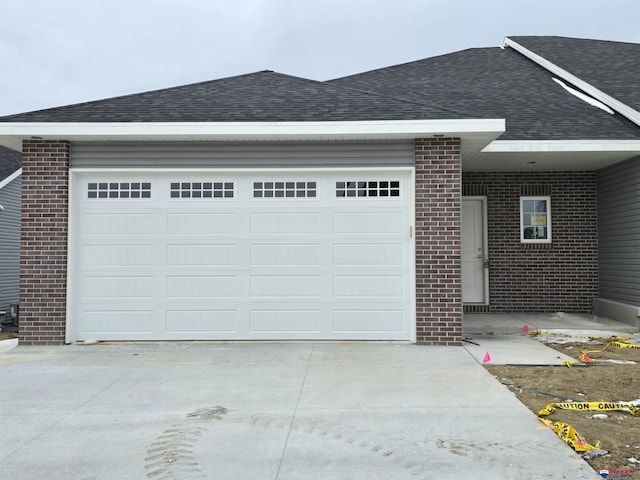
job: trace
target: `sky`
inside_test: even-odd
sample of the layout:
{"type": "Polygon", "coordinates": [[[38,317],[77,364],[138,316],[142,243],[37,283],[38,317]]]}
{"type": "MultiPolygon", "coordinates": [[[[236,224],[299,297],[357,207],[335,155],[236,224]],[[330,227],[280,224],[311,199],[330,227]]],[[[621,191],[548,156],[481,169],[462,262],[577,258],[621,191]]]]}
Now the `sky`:
{"type": "Polygon", "coordinates": [[[636,0],[0,0],[0,115],[23,112],[268,70],[316,80],[325,80],[470,48],[500,47],[505,36],[528,35],[553,35],[640,43],[640,2],[636,0]]]}

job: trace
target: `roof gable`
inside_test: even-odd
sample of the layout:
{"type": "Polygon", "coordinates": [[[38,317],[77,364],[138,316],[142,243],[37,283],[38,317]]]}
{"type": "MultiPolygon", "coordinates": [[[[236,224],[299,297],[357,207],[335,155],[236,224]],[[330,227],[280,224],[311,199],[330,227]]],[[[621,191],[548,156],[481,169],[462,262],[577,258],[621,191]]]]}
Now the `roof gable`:
{"type": "Polygon", "coordinates": [[[390,98],[341,86],[294,77],[269,71],[264,71],[251,74],[73,105],[2,117],[0,122],[291,122],[336,121],[400,120],[462,118],[464,114],[441,108],[390,98]]]}

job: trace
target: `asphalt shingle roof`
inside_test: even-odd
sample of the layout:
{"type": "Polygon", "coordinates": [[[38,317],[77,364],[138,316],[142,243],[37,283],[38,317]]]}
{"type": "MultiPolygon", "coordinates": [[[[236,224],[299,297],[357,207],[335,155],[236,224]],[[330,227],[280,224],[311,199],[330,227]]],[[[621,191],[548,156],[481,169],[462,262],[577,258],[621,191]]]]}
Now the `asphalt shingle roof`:
{"type": "Polygon", "coordinates": [[[0,181],[4,179],[13,173],[21,167],[21,154],[10,149],[0,146],[0,181]]]}
{"type": "Polygon", "coordinates": [[[613,97],[635,109],[640,111],[640,91],[638,87],[640,76],[640,44],[620,42],[551,36],[516,36],[509,38],[528,49],[613,97]]]}
{"type": "Polygon", "coordinates": [[[477,116],[481,114],[493,118],[506,118],[507,130],[499,139],[514,140],[623,139],[640,139],[640,128],[618,115],[612,115],[590,105],[567,92],[553,80],[553,76],[546,70],[510,48],[481,48],[461,51],[333,80],[332,84],[347,86],[413,102],[434,105],[442,105],[477,116]]]}
{"type": "MultiPolygon", "coordinates": [[[[589,104],[569,93],[554,81],[551,73],[509,47],[471,49],[354,75],[326,82],[319,82],[267,71],[62,107],[1,117],[0,122],[278,122],[506,118],[507,130],[500,138],[506,140],[640,139],[640,128],[620,115],[612,115],[589,104]]],[[[640,45],[556,37],[511,37],[516,41],[557,63],[562,67],[632,105],[640,105],[640,93],[633,88],[640,59],[640,45]],[[611,72],[620,74],[620,79],[609,79],[611,72]]]]}
{"type": "Polygon", "coordinates": [[[439,107],[433,107],[423,102],[416,104],[409,101],[398,100],[341,86],[290,76],[269,71],[256,73],[85,103],[1,117],[0,122],[274,122],[398,120],[464,118],[466,114],[439,107]]]}

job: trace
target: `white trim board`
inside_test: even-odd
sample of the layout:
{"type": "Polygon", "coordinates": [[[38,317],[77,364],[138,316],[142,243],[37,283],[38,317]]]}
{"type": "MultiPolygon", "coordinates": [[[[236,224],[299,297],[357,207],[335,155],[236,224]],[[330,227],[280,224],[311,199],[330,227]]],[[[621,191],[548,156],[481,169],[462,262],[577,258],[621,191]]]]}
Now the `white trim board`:
{"type": "Polygon", "coordinates": [[[209,141],[321,141],[344,140],[394,140],[411,139],[443,135],[450,137],[472,138],[484,141],[486,145],[506,131],[506,119],[444,119],[439,120],[358,121],[314,122],[160,122],[149,123],[131,122],[60,123],[38,122],[14,122],[0,123],[0,145],[19,150],[21,140],[39,137],[49,140],[92,141],[196,140],[209,141]]]}
{"type": "Polygon", "coordinates": [[[10,183],[22,174],[22,168],[20,168],[4,179],[0,181],[0,189],[1,189],[10,183]]]}

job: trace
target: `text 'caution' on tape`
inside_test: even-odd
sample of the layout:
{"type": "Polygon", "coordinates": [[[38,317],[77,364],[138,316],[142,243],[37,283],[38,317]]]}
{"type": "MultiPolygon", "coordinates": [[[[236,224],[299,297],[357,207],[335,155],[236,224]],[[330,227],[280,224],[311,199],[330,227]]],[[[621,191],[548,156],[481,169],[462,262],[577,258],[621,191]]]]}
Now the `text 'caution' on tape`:
{"type": "Polygon", "coordinates": [[[563,402],[548,404],[544,409],[539,411],[538,416],[539,420],[552,429],[562,440],[573,448],[577,452],[582,452],[601,448],[598,440],[595,445],[588,444],[583,437],[579,435],[575,428],[568,424],[561,422],[554,421],[544,418],[550,415],[558,409],[580,411],[624,411],[628,412],[633,416],[640,416],[640,406],[630,403],[602,402],[563,402]]]}

